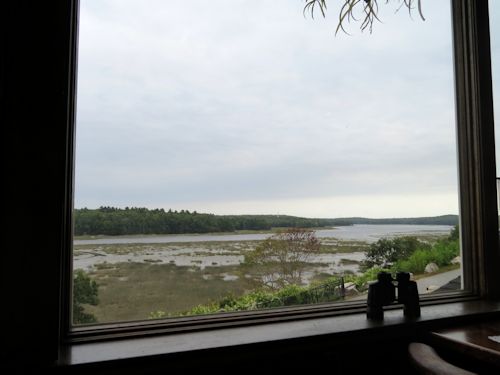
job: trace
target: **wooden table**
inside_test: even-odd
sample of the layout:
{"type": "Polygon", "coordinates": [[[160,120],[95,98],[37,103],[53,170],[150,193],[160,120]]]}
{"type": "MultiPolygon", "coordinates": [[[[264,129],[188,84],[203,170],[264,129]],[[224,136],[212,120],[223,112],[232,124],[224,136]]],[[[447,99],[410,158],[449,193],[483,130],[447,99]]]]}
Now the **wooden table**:
{"type": "Polygon", "coordinates": [[[494,320],[481,323],[461,326],[431,332],[431,339],[436,345],[462,356],[490,365],[500,369],[500,343],[494,341],[488,338],[490,336],[500,336],[500,320],[494,320]]]}

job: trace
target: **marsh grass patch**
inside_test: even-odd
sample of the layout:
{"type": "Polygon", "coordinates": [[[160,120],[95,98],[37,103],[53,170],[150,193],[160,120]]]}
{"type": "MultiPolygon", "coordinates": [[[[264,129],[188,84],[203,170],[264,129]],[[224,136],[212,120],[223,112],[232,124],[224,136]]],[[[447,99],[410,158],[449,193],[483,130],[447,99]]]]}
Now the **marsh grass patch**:
{"type": "Polygon", "coordinates": [[[229,294],[239,296],[258,287],[252,279],[240,277],[238,266],[230,266],[208,267],[203,270],[197,268],[167,264],[127,263],[120,263],[111,268],[97,268],[89,274],[99,284],[99,304],[95,306],[88,306],[87,311],[95,315],[99,323],[147,319],[152,311],[160,310],[174,314],[189,310],[199,304],[204,304],[219,300],[229,294]]]}

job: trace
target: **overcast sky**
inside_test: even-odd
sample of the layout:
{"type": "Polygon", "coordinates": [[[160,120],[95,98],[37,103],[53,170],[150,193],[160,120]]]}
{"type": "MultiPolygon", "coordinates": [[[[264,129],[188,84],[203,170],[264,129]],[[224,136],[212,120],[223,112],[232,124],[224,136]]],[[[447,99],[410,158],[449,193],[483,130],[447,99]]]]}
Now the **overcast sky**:
{"type": "Polygon", "coordinates": [[[332,2],[326,19],[303,17],[303,0],[193,0],[187,1],[81,0],[78,92],[75,206],[94,208],[102,205],[184,209],[221,214],[287,214],[311,217],[367,216],[372,217],[404,217],[458,213],[451,32],[449,0],[424,1],[425,22],[415,13],[411,19],[405,10],[395,13],[396,5],[382,6],[382,23],[375,24],[373,34],[358,31],[358,24],[349,25],[352,35],[334,34],[338,16],[332,2]]]}

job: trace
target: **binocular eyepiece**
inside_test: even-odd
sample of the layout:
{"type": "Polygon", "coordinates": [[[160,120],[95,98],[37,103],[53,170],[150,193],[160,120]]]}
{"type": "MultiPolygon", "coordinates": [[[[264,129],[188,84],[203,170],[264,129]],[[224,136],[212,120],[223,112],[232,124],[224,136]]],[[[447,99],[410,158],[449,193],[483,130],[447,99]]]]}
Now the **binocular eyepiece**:
{"type": "Polygon", "coordinates": [[[398,272],[394,280],[389,272],[380,272],[377,277],[377,281],[369,285],[367,305],[367,319],[382,320],[384,316],[383,306],[389,305],[395,301],[404,305],[404,316],[411,318],[415,318],[420,317],[420,310],[418,290],[416,282],[410,280],[410,274],[405,272],[398,272]],[[397,289],[397,298],[396,296],[397,289]]]}

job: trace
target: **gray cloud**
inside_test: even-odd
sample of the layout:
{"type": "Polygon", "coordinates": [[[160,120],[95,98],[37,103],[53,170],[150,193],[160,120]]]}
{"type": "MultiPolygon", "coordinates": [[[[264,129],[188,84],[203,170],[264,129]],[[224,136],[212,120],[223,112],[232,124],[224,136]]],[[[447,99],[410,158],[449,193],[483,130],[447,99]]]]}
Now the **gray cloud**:
{"type": "MultiPolygon", "coordinates": [[[[94,2],[82,1],[80,42],[77,132],[76,207],[105,205],[185,208],[224,213],[246,213],[248,202],[256,202],[253,207],[266,207],[266,213],[283,212],[283,201],[287,201],[288,212],[305,216],[335,216],[336,208],[322,202],[365,200],[374,196],[373,206],[368,212],[376,216],[457,213],[456,162],[450,15],[448,1],[425,2],[426,21],[412,20],[388,7],[382,15],[385,24],[377,24],[373,34],[354,32],[354,36],[334,35],[336,17],[334,8],[326,20],[303,18],[301,1],[232,0],[229,7],[227,1],[149,2],[114,0],[94,2]],[[386,198],[378,207],[376,196],[416,196],[402,212],[399,199],[392,208],[386,198]],[[439,195],[439,204],[428,197],[439,195]],[[304,204],[312,199],[317,207],[304,204]]],[[[344,211],[346,215],[359,215],[359,207],[344,211]]]]}

